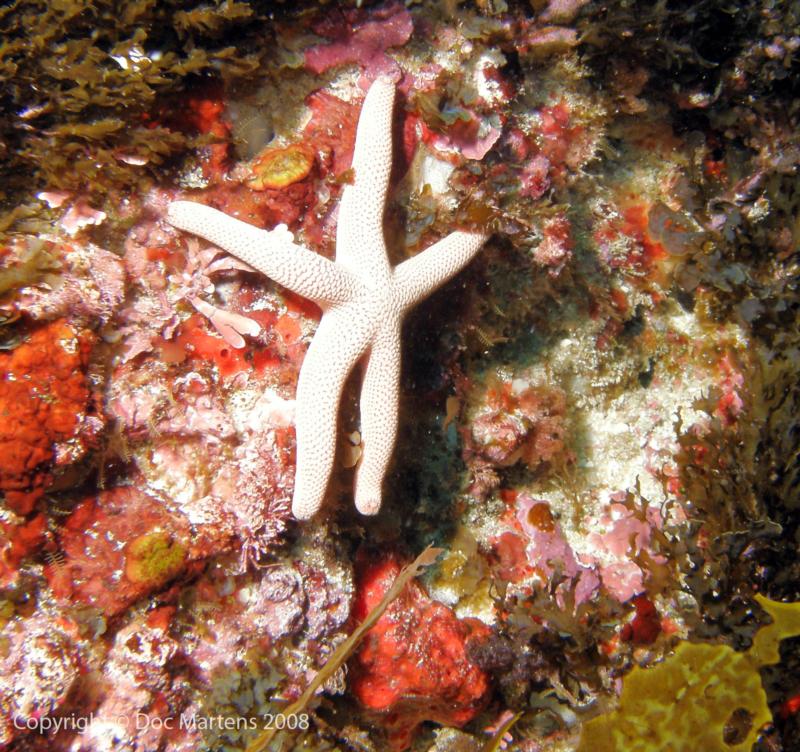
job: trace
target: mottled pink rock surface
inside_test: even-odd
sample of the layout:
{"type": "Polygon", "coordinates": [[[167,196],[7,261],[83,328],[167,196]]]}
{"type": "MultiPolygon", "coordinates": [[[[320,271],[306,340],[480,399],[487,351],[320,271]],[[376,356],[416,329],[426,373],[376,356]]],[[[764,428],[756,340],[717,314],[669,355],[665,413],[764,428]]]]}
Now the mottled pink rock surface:
{"type": "Polygon", "coordinates": [[[313,73],[320,74],[334,67],[356,62],[363,70],[365,79],[369,82],[382,75],[399,75],[399,67],[386,53],[390,48],[403,46],[409,39],[413,30],[412,16],[400,3],[388,5],[374,13],[370,19],[358,19],[353,11],[344,11],[339,18],[336,13],[315,27],[314,32],[332,41],[305,50],[305,65],[313,73]]]}

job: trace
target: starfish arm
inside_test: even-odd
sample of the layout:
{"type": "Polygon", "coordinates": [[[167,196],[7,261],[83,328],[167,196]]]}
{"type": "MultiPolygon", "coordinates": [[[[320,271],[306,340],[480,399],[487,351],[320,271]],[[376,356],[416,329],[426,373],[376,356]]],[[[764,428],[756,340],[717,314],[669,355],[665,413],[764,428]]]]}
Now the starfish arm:
{"type": "Polygon", "coordinates": [[[388,278],[391,270],[386,254],[383,230],[383,218],[392,163],[392,149],[391,128],[395,89],[394,83],[385,78],[378,78],[370,87],[363,104],[358,124],[352,164],[354,182],[344,187],[338,213],[336,260],[363,278],[388,278]]]}
{"type": "Polygon", "coordinates": [[[272,231],[266,231],[199,203],[188,201],[175,201],[169,205],[167,220],[176,227],[202,237],[227,251],[290,290],[323,306],[346,302],[352,296],[356,283],[350,274],[333,262],[306,248],[294,243],[288,230],[281,226],[272,231]]]}
{"type": "Polygon", "coordinates": [[[339,404],[344,383],[353,366],[365,351],[369,342],[370,328],[348,305],[326,311],[305,357],[299,377],[296,398],[296,421],[297,463],[292,510],[295,517],[301,520],[312,518],[323,502],[332,468],[335,452],[339,404]]]}
{"type": "Polygon", "coordinates": [[[395,300],[404,310],[420,301],[463,269],[476,254],[488,238],[488,234],[473,232],[455,231],[417,255],[398,265],[394,271],[394,282],[395,300]]]}
{"type": "Polygon", "coordinates": [[[382,495],[382,484],[392,456],[397,434],[401,355],[399,319],[391,320],[380,328],[371,346],[361,393],[361,425],[363,452],[356,474],[355,483],[355,505],[360,512],[366,515],[376,514],[380,510],[382,495]]]}

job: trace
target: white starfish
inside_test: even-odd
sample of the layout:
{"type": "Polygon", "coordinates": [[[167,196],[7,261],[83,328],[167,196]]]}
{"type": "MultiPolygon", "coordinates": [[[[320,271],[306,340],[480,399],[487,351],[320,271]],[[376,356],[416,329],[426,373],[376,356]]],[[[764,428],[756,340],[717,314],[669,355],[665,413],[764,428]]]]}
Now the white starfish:
{"type": "Polygon", "coordinates": [[[392,161],[391,125],[395,88],[391,81],[381,77],[373,83],[365,99],[359,119],[353,160],[354,182],[343,189],[338,216],[335,263],[296,243],[284,225],[267,232],[204,205],[180,200],[169,205],[168,220],[177,227],[203,237],[230,252],[280,284],[320,305],[324,313],[302,366],[297,387],[296,404],[297,465],[292,510],[298,520],[313,517],[323,502],[335,454],[338,407],[344,383],[356,362],[366,354],[367,360],[361,395],[361,427],[363,451],[355,482],[355,505],[363,514],[375,514],[380,509],[382,484],[393,450],[397,432],[400,370],[400,340],[402,319],[409,309],[458,272],[471,260],[488,237],[488,233],[456,231],[394,269],[389,265],[383,231],[383,219],[392,161]]]}

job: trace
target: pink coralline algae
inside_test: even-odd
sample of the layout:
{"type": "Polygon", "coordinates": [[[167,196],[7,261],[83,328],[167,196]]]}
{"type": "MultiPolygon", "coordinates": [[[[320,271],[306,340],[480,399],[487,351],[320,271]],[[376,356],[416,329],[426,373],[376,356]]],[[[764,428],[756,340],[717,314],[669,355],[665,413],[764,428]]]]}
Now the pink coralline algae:
{"type": "Polygon", "coordinates": [[[545,583],[558,583],[557,596],[561,601],[566,588],[573,591],[576,605],[593,599],[601,587],[606,594],[623,603],[643,592],[646,584],[646,575],[634,558],[644,550],[657,564],[664,559],[651,549],[654,528],[659,528],[664,524],[658,508],[648,509],[645,521],[620,501],[614,502],[614,498],[625,499],[626,493],[612,495],[612,501],[596,518],[601,532],[589,532],[590,553],[577,554],[567,539],[547,500],[534,498],[528,494],[503,493],[513,510],[513,530],[506,530],[491,541],[498,569],[512,582],[524,582],[533,574],[545,583]]]}
{"type": "MultiPolygon", "coordinates": [[[[314,554],[315,562],[278,560],[272,565],[233,579],[212,568],[198,579],[193,590],[194,607],[198,613],[213,612],[215,618],[205,621],[203,638],[184,643],[185,659],[197,684],[207,692],[223,677],[239,672],[248,655],[260,654],[274,657],[282,646],[290,645],[292,654],[299,655],[301,651],[314,656],[320,665],[330,653],[331,639],[344,636],[352,600],[352,585],[344,567],[332,560],[330,548],[322,543],[314,554]]],[[[289,682],[281,689],[288,696],[301,691],[308,681],[308,663],[288,661],[282,669],[289,682]]]]}
{"type": "Polygon", "coordinates": [[[257,336],[260,332],[260,326],[255,320],[230,311],[223,310],[208,302],[203,296],[207,296],[215,292],[211,276],[221,272],[248,271],[248,266],[227,254],[219,258],[220,250],[213,248],[201,249],[199,242],[195,239],[187,240],[186,263],[182,271],[168,275],[169,284],[167,295],[171,305],[176,306],[183,301],[187,302],[208,319],[214,328],[231,347],[241,349],[246,345],[242,335],[257,336]]]}
{"type": "Polygon", "coordinates": [[[548,583],[556,573],[559,579],[565,578],[574,592],[574,601],[576,605],[590,600],[599,588],[600,580],[594,568],[583,564],[579,561],[564,535],[560,524],[553,518],[548,501],[535,499],[527,495],[521,495],[516,502],[516,517],[529,542],[526,549],[528,559],[534,570],[548,583]]]}
{"type": "Polygon", "coordinates": [[[169,477],[169,493],[193,519],[205,520],[202,531],[224,530],[237,535],[240,541],[242,565],[256,561],[279,540],[289,524],[294,468],[293,403],[264,385],[262,395],[249,407],[247,415],[235,422],[227,407],[212,372],[198,370],[176,377],[161,372],[146,374],[127,363],[118,369],[114,386],[109,395],[109,411],[135,447],[147,441],[153,446],[147,459],[136,459],[143,471],[151,476],[163,473],[169,477]]]}
{"type": "Polygon", "coordinates": [[[269,569],[259,582],[252,584],[245,593],[240,593],[240,601],[246,602],[247,609],[242,617],[252,624],[256,634],[268,636],[274,642],[298,632],[303,623],[306,599],[306,590],[299,571],[288,567],[269,569]]]}
{"type": "Polygon", "coordinates": [[[52,208],[59,208],[67,202],[69,202],[68,208],[59,221],[60,226],[68,235],[75,236],[85,228],[102,224],[107,218],[106,212],[93,208],[83,196],[74,197],[71,193],[56,191],[47,191],[38,193],[36,197],[45,202],[52,208]]]}
{"type": "MultiPolygon", "coordinates": [[[[370,14],[370,18],[359,23],[355,12],[346,10],[338,14],[333,14],[314,27],[314,32],[332,41],[308,49],[305,53],[305,66],[316,75],[334,67],[350,63],[358,63],[364,71],[366,82],[370,82],[380,75],[399,74],[399,67],[386,53],[387,49],[404,45],[409,39],[414,28],[411,14],[399,3],[389,5],[370,14]]],[[[362,13],[359,20],[364,18],[362,13]]]]}
{"type": "Polygon", "coordinates": [[[423,127],[423,141],[447,158],[454,152],[467,159],[482,160],[499,140],[502,132],[502,119],[483,116],[471,108],[454,105],[437,114],[441,119],[435,132],[427,127],[423,127]]]}
{"type": "Polygon", "coordinates": [[[545,220],[542,231],[543,237],[540,243],[533,251],[533,256],[536,262],[547,270],[551,276],[558,276],[572,257],[573,242],[571,232],[571,225],[566,215],[559,215],[545,220]]]}
{"type": "MultiPolygon", "coordinates": [[[[149,416],[154,423],[157,434],[162,436],[199,437],[211,445],[235,437],[235,428],[220,399],[213,391],[208,383],[197,374],[191,374],[174,382],[172,395],[177,403],[163,406],[158,417],[154,415],[149,416]]],[[[137,423],[129,423],[132,429],[137,423]]]]}
{"type": "Polygon", "coordinates": [[[58,267],[58,275],[52,274],[44,284],[32,285],[21,291],[15,302],[16,309],[35,320],[48,321],[63,317],[69,318],[72,324],[109,323],[125,298],[126,275],[122,260],[111,252],[92,244],[56,243],[49,244],[49,251],[58,267]]]}
{"type": "Polygon", "coordinates": [[[222,597],[220,592],[226,586],[211,577],[204,577],[198,583],[198,596],[208,603],[215,603],[218,614],[217,623],[212,629],[216,636],[215,640],[198,644],[191,654],[192,660],[209,667],[203,670],[209,680],[215,670],[221,669],[228,657],[217,642],[233,641],[240,645],[248,643],[277,646],[281,641],[290,638],[309,640],[319,640],[341,628],[346,622],[350,612],[350,596],[337,589],[333,572],[327,572],[301,561],[290,563],[282,562],[239,580],[233,597],[222,597]]]}
{"type": "Polygon", "coordinates": [[[562,52],[578,44],[578,35],[575,29],[555,26],[536,26],[526,31],[515,44],[520,53],[534,57],[549,55],[562,52]]]}
{"type": "Polygon", "coordinates": [[[188,702],[185,696],[188,686],[175,670],[180,648],[178,641],[168,634],[167,623],[160,621],[171,613],[172,609],[160,608],[132,620],[116,632],[108,649],[102,673],[93,675],[89,680],[94,691],[89,698],[91,714],[90,720],[73,739],[65,740],[63,748],[110,752],[120,749],[122,739],[128,748],[137,750],[156,749],[180,750],[200,741],[188,738],[187,731],[171,721],[188,702]]]}
{"type": "Polygon", "coordinates": [[[627,506],[620,502],[627,496],[623,491],[612,495],[610,502],[598,517],[602,532],[592,532],[589,536],[597,563],[597,568],[604,587],[611,595],[621,602],[627,601],[645,589],[645,574],[640,566],[632,559],[644,550],[657,561],[663,561],[663,557],[654,554],[650,547],[653,536],[653,529],[659,529],[663,524],[662,514],[657,507],[648,508],[645,518],[641,519],[627,506]]]}
{"type": "Polygon", "coordinates": [[[213,485],[210,496],[230,515],[242,545],[242,561],[256,560],[281,538],[291,519],[291,497],[294,465],[292,455],[294,440],[288,428],[266,425],[247,430],[244,440],[233,450],[236,462],[225,464],[213,485]]]}
{"type": "Polygon", "coordinates": [[[507,118],[507,113],[503,105],[513,96],[514,84],[498,67],[487,65],[474,70],[466,79],[460,89],[447,92],[444,96],[436,90],[436,77],[431,81],[423,80],[410,88],[409,96],[416,104],[418,112],[411,112],[407,118],[406,136],[415,135],[441,158],[454,164],[460,164],[465,160],[483,160],[500,141],[507,118]],[[417,94],[416,88],[423,90],[417,94]]]}
{"type": "Polygon", "coordinates": [[[519,176],[521,186],[520,195],[524,196],[533,200],[539,199],[546,193],[550,186],[549,172],[550,168],[550,162],[543,154],[536,154],[526,162],[519,176]]]}
{"type": "Polygon", "coordinates": [[[562,24],[571,22],[583,6],[587,4],[588,0],[550,0],[538,19],[547,23],[551,23],[562,24]]]}
{"type": "Polygon", "coordinates": [[[344,578],[331,571],[327,571],[323,568],[302,562],[297,563],[307,597],[304,634],[309,640],[322,641],[326,636],[334,633],[345,625],[351,615],[352,595],[349,579],[345,580],[348,586],[343,588],[340,583],[344,578]]]}
{"type": "Polygon", "coordinates": [[[35,616],[25,619],[17,619],[3,629],[3,649],[0,653],[0,745],[4,746],[20,735],[29,723],[36,725],[44,718],[57,713],[65,703],[81,672],[82,668],[75,642],[77,638],[76,630],[64,619],[58,624],[43,616],[35,616]]]}
{"type": "Polygon", "coordinates": [[[597,147],[596,140],[597,134],[580,119],[575,107],[567,101],[562,100],[539,108],[523,143],[525,151],[531,156],[540,155],[547,159],[549,180],[555,187],[562,187],[570,174],[581,168],[592,158],[597,147]]]}
{"type": "Polygon", "coordinates": [[[119,332],[123,343],[122,360],[128,361],[152,350],[157,337],[172,338],[181,320],[167,297],[167,280],[169,272],[178,269],[183,259],[174,246],[174,239],[155,222],[143,222],[132,228],[125,241],[124,263],[132,285],[130,300],[120,313],[122,324],[119,332]]]}
{"type": "Polygon", "coordinates": [[[515,583],[519,582],[535,573],[529,563],[526,552],[526,541],[523,536],[511,531],[505,531],[491,540],[496,569],[500,577],[505,581],[515,583]]]}
{"type": "MultiPolygon", "coordinates": [[[[250,268],[228,255],[220,257],[219,249],[201,247],[197,239],[188,239],[185,250],[178,248],[173,236],[165,234],[155,225],[144,224],[132,230],[126,241],[125,263],[131,276],[137,282],[136,297],[122,313],[125,344],[123,359],[127,361],[162,344],[176,341],[176,335],[185,334],[189,324],[181,321],[187,309],[196,311],[206,318],[211,328],[220,335],[220,349],[242,350],[246,342],[243,336],[256,337],[261,331],[261,326],[255,319],[212,303],[215,287],[211,277],[220,279],[250,268]]],[[[180,360],[187,354],[181,350],[185,342],[170,350],[169,359],[180,360]]],[[[230,354],[234,361],[241,362],[234,352],[230,354]]]]}
{"type": "Polygon", "coordinates": [[[482,397],[481,404],[475,409],[468,428],[464,429],[464,457],[476,476],[482,476],[482,470],[507,467],[521,461],[532,469],[561,461],[570,461],[571,455],[566,446],[566,401],[564,393],[557,388],[524,386],[518,388],[510,382],[489,385],[482,397]]]}

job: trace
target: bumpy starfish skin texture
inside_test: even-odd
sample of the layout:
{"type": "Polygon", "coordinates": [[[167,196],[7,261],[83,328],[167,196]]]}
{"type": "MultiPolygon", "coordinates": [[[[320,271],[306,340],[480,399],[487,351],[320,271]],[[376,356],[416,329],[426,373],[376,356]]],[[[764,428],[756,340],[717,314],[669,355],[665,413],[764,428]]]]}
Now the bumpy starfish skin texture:
{"type": "Polygon", "coordinates": [[[322,505],[331,472],[335,453],[338,409],[344,382],[357,361],[366,355],[366,366],[361,395],[362,456],[356,472],[355,503],[360,512],[373,515],[380,509],[382,486],[396,440],[398,418],[401,320],[409,309],[462,269],[475,255],[488,237],[488,233],[456,231],[393,269],[389,264],[383,232],[383,216],[387,197],[392,160],[391,125],[395,88],[390,79],[378,78],[369,89],[360,114],[353,160],[354,182],[344,188],[339,209],[335,263],[297,244],[284,225],[267,232],[206,206],[186,200],[171,203],[167,217],[174,226],[200,236],[226,250],[284,286],[322,306],[323,315],[300,371],[296,399],[297,466],[292,509],[298,519],[310,519],[322,505]]]}

